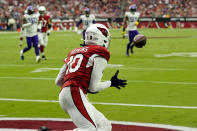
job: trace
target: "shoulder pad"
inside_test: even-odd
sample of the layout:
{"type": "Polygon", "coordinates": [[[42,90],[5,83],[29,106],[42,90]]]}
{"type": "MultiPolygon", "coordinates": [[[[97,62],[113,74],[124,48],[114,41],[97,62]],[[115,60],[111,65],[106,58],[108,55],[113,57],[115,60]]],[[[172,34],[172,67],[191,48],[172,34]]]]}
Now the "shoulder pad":
{"type": "Polygon", "coordinates": [[[91,45],[89,46],[91,50],[92,50],[94,54],[99,54],[97,55],[104,57],[108,62],[110,58],[110,52],[104,47],[97,45],[91,45]]]}

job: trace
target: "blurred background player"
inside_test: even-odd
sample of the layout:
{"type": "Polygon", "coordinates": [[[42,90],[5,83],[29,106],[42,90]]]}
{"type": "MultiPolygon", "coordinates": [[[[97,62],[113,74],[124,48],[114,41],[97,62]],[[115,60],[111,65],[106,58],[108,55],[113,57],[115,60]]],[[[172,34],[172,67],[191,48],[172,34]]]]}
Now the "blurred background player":
{"type": "Polygon", "coordinates": [[[22,51],[21,49],[20,54],[21,60],[24,60],[24,53],[31,49],[32,45],[33,42],[33,47],[35,48],[36,60],[37,63],[41,62],[40,61],[39,51],[38,44],[38,34],[37,36],[38,22],[39,15],[37,12],[36,14],[33,6],[28,6],[26,10],[27,10],[27,14],[24,15],[24,18],[22,22],[23,22],[22,27],[23,29],[24,27],[25,31],[27,47],[25,47],[22,51]]]}
{"type": "Polygon", "coordinates": [[[39,15],[40,13],[39,20],[38,34],[39,42],[39,47],[42,57],[42,59],[46,60],[46,56],[45,55],[44,50],[48,43],[48,37],[50,33],[51,24],[51,20],[49,15],[46,14],[46,8],[44,6],[40,6],[38,10],[39,10],[39,15]]]}
{"type": "MultiPolygon", "coordinates": [[[[77,33],[79,25],[82,23],[83,29],[82,33],[83,37],[83,40],[85,40],[85,34],[86,30],[90,25],[95,24],[95,16],[92,14],[90,14],[90,9],[89,8],[85,8],[85,15],[81,15],[80,18],[79,22],[76,24],[75,30],[77,33]]],[[[84,44],[86,42],[83,42],[84,43],[79,45],[83,46],[84,44]]]]}
{"type": "MultiPolygon", "coordinates": [[[[26,32],[25,28],[21,27],[21,32],[19,40],[20,40],[19,47],[20,48],[22,48],[23,42],[23,38],[26,37],[26,32]]],[[[21,16],[22,18],[20,19],[24,19],[24,15],[27,14],[27,10],[25,10],[24,13],[25,14],[21,16]]]]}
{"type": "Polygon", "coordinates": [[[101,82],[102,75],[105,68],[110,57],[110,53],[108,50],[110,43],[110,36],[109,31],[105,25],[99,24],[93,24],[87,29],[86,33],[85,42],[85,46],[73,50],[69,53],[67,58],[56,79],[56,85],[62,87],[59,96],[59,101],[61,106],[63,110],[69,114],[72,120],[77,127],[76,131],[111,131],[112,127],[111,126],[111,122],[88,101],[87,97],[87,93],[92,93],[94,94],[99,92],[110,87],[115,87],[119,89],[126,86],[126,80],[122,80],[117,78],[119,70],[114,75],[109,81],[101,82]]]}
{"type": "Polygon", "coordinates": [[[135,3],[134,5],[129,6],[129,11],[131,12],[126,12],[124,18],[123,32],[125,32],[125,27],[128,32],[129,39],[129,43],[127,45],[126,55],[129,56],[129,48],[131,51],[132,54],[133,52],[134,44],[132,44],[134,37],[138,34],[140,33],[137,30],[137,25],[139,24],[138,20],[140,15],[139,11],[138,13],[137,10],[135,3]],[[127,29],[126,27],[127,24],[127,29]]]}

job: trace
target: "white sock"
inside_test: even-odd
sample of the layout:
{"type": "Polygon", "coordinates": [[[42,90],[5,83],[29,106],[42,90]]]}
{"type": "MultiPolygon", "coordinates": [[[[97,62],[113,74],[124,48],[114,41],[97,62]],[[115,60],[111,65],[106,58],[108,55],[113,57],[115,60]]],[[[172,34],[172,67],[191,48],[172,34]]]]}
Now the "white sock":
{"type": "Polygon", "coordinates": [[[20,51],[20,56],[23,56],[23,50],[20,51]]]}

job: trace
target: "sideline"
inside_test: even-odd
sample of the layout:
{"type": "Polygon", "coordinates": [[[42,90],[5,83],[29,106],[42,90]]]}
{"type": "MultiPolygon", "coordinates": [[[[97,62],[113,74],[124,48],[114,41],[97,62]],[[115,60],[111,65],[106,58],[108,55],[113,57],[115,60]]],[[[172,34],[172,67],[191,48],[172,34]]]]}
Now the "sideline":
{"type": "MultiPolygon", "coordinates": [[[[154,70],[163,71],[197,71],[197,68],[192,68],[194,69],[188,68],[172,68],[174,67],[170,68],[155,67],[151,68],[153,67],[139,67],[131,66],[127,66],[120,64],[109,64],[108,63],[107,68],[119,68],[125,70],[123,69],[129,70],[127,69],[132,70],[152,70],[156,71],[154,70]]],[[[18,65],[12,64],[0,64],[0,67],[28,67],[26,66],[31,67],[39,67],[36,65],[20,65],[16,64],[18,65]]],[[[42,67],[44,68],[38,68],[35,70],[40,69],[47,69],[49,70],[54,68],[54,70],[58,70],[62,68],[58,67],[44,67],[46,68],[42,67]]],[[[196,62],[195,60],[193,61],[187,61],[185,62],[192,63],[196,62]]],[[[176,61],[179,62],[183,62],[181,61],[176,61]]],[[[137,60],[136,58],[135,60],[137,60]]],[[[45,66],[44,64],[43,66],[45,66]]]]}
{"type": "MultiPolygon", "coordinates": [[[[127,80],[128,82],[139,83],[146,83],[161,84],[171,84],[186,85],[197,85],[197,82],[185,82],[173,81],[169,82],[171,81],[155,81],[141,80],[127,80]]],[[[13,77],[7,76],[3,76],[1,77],[0,78],[1,79],[19,79],[26,80],[24,79],[29,80],[55,80],[55,78],[51,78],[47,77],[49,78],[41,77],[13,77]]]]}
{"type": "MultiPolygon", "coordinates": [[[[95,104],[103,105],[107,105],[120,106],[124,106],[139,107],[150,107],[165,108],[170,108],[185,109],[197,109],[197,107],[195,106],[176,106],[160,105],[154,105],[138,104],[133,104],[117,103],[113,103],[97,102],[92,102],[90,103],[97,105],[95,104]]],[[[0,101],[11,101],[26,102],[37,102],[52,103],[50,102],[54,103],[58,103],[60,101],[54,100],[41,100],[25,99],[18,99],[4,98],[0,98],[0,101]]]]}
{"type": "MultiPolygon", "coordinates": [[[[114,124],[126,125],[130,125],[138,126],[151,127],[158,128],[171,129],[183,131],[197,131],[197,128],[194,128],[182,126],[178,126],[168,125],[162,124],[146,123],[133,122],[119,121],[111,121],[113,125],[114,124]]],[[[50,121],[64,121],[71,122],[71,119],[55,118],[22,118],[6,117],[8,118],[4,117],[6,118],[0,118],[0,120],[7,120],[5,121],[10,120],[34,120],[32,121],[40,120],[47,121],[45,120],[50,121]]]]}

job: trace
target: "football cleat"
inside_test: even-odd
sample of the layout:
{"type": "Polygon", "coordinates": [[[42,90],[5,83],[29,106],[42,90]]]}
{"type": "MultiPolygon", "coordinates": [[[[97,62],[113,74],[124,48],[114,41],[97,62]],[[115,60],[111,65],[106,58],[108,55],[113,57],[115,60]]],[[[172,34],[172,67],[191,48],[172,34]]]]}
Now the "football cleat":
{"type": "Polygon", "coordinates": [[[129,57],[129,53],[125,53],[127,54],[125,55],[129,57]]]}
{"type": "Polygon", "coordinates": [[[39,63],[40,63],[41,59],[40,56],[36,56],[36,62],[39,63]]]}
{"type": "Polygon", "coordinates": [[[45,60],[47,60],[45,55],[42,55],[42,59],[45,60]]]}
{"type": "Polygon", "coordinates": [[[24,60],[23,50],[20,51],[20,56],[21,60],[24,60]]]}
{"type": "Polygon", "coordinates": [[[24,56],[23,55],[19,57],[21,57],[21,60],[24,60],[24,56]]]}

